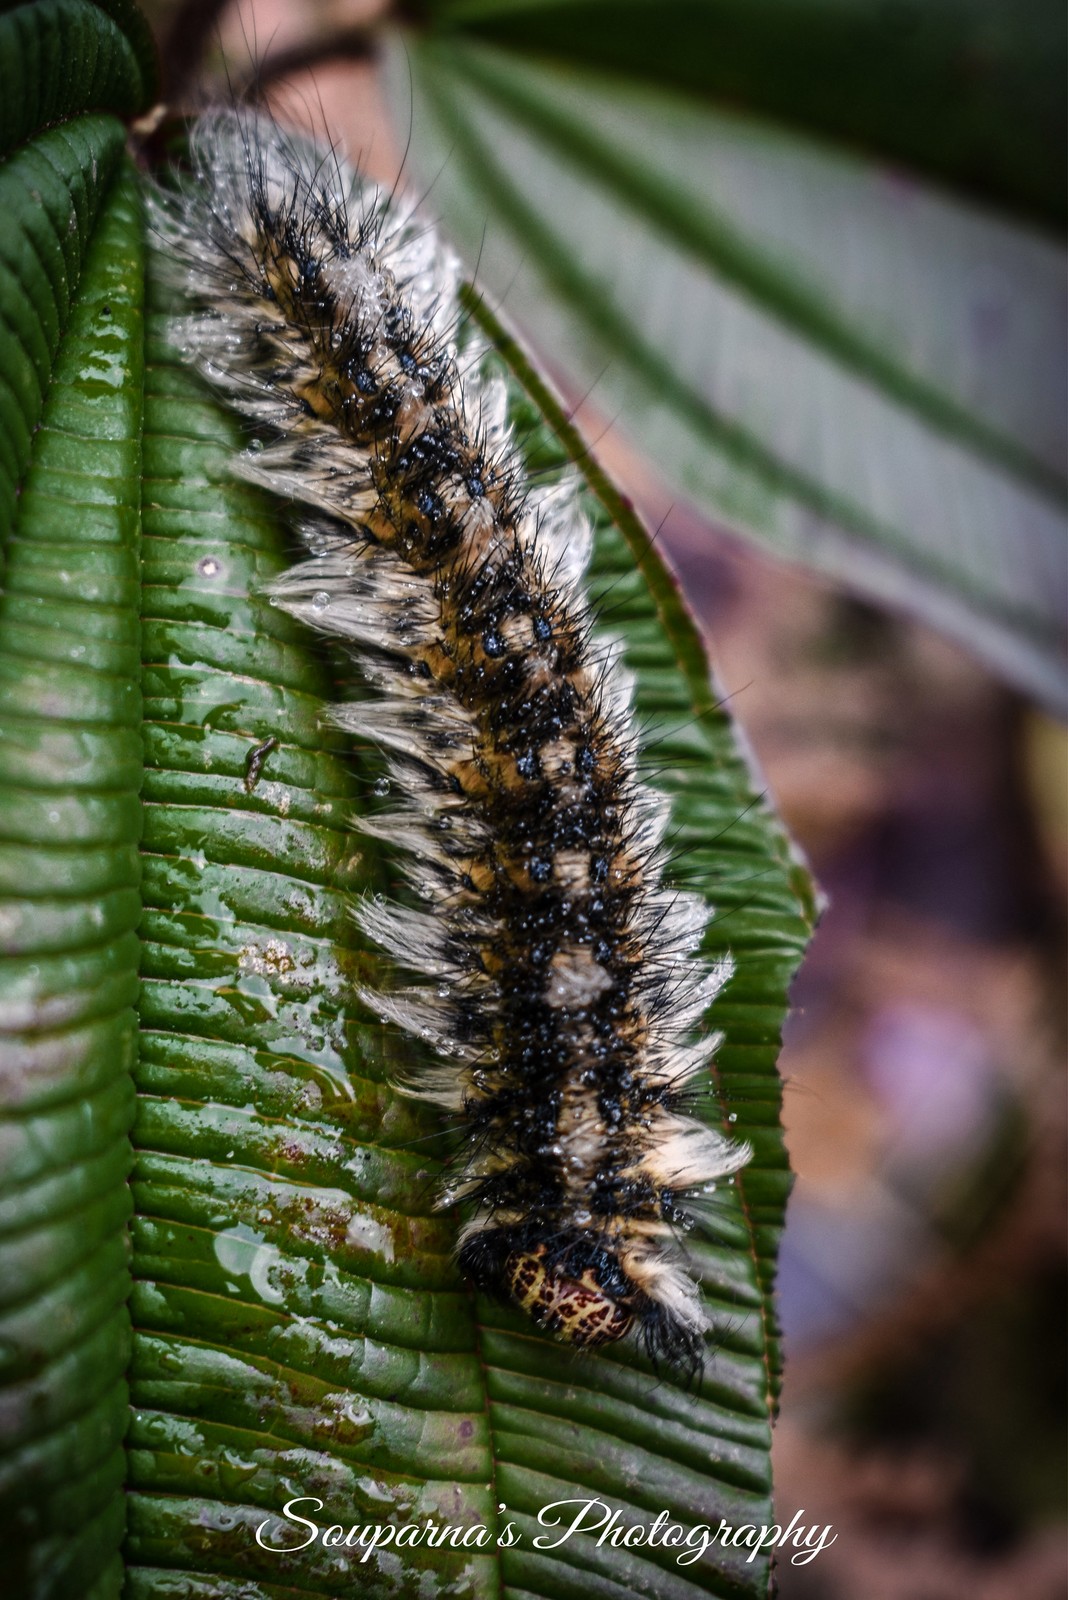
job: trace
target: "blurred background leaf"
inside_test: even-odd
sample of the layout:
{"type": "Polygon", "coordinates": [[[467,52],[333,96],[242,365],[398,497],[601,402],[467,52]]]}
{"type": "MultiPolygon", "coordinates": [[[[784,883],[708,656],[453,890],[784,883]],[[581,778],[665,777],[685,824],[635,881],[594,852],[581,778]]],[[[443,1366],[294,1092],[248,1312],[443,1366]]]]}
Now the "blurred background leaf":
{"type": "Polygon", "coordinates": [[[426,20],[433,31],[477,39],[572,68],[603,69],[801,129],[860,150],[1054,227],[1068,216],[1068,148],[1062,66],[1068,34],[1064,7],[1050,0],[790,0],[580,0],[425,0],[407,13],[426,20]]]}
{"type": "MultiPolygon", "coordinates": [[[[529,333],[572,397],[586,396],[590,415],[616,422],[670,486],[721,525],[877,600],[941,626],[1048,705],[1065,706],[1065,263],[1062,249],[1034,226],[953,198],[900,167],[920,126],[908,97],[921,77],[933,128],[919,171],[972,188],[979,168],[991,178],[984,194],[1049,222],[1052,206],[985,168],[980,151],[999,140],[1004,96],[1015,95],[1032,153],[1057,123],[1047,50],[1057,29],[1045,8],[1013,36],[1002,71],[967,103],[933,92],[949,70],[923,58],[920,41],[877,54],[874,8],[763,4],[739,10],[710,4],[653,8],[578,6],[578,35],[572,36],[569,6],[448,6],[430,12],[438,31],[408,34],[390,52],[387,83],[399,133],[434,207],[491,294],[529,333]],[[782,92],[787,61],[801,83],[835,12],[833,61],[867,62],[848,98],[815,114],[814,95],[782,92]],[[736,94],[717,41],[728,24],[731,44],[753,68],[736,94]],[[892,63],[913,62],[901,81],[895,117],[885,95],[892,63]],[[814,23],[805,49],[789,50],[807,14],[814,23]],[[769,51],[778,65],[767,81],[755,69],[769,51]],[[654,40],[642,69],[639,39],[654,40]]],[[[988,6],[990,38],[1009,38],[1008,13],[988,6]]],[[[1017,152],[1012,172],[1037,170],[1017,152]]]]}

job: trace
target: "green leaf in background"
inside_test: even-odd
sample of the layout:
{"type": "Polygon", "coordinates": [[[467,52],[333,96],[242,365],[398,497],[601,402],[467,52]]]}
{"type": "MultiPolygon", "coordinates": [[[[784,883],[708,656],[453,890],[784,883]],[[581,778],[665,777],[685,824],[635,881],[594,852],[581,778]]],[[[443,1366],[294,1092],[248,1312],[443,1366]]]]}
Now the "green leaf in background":
{"type": "Polygon", "coordinates": [[[1064,256],[1046,239],[922,188],[900,175],[682,96],[571,66],[567,71],[464,40],[408,37],[387,74],[400,126],[411,127],[411,164],[432,187],[433,205],[487,287],[531,333],[544,356],[565,369],[569,385],[615,419],[672,486],[729,528],[756,537],[777,553],[945,628],[1051,706],[1064,702],[1065,481],[1061,447],[1064,431],[1064,256]]]}
{"type": "Polygon", "coordinates": [[[762,118],[769,118],[854,147],[1051,226],[1060,227],[1068,214],[1068,133],[1063,70],[1068,33],[1068,16],[1059,0],[796,0],[626,0],[423,0],[415,13],[441,32],[471,37],[580,69],[604,69],[684,92],[762,118]]]}

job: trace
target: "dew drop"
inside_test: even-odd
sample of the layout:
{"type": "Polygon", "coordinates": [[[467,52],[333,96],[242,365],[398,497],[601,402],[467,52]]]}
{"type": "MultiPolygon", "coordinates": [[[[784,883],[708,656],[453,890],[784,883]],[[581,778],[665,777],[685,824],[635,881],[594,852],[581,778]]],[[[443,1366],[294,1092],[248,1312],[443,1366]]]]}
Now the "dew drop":
{"type": "Polygon", "coordinates": [[[319,590],[314,592],[311,601],[311,609],[317,612],[322,612],[330,605],[330,595],[325,591],[319,590]]]}
{"type": "Polygon", "coordinates": [[[217,576],[221,570],[221,564],[218,559],[213,556],[203,556],[197,564],[196,571],[199,576],[210,578],[217,576]]]}
{"type": "Polygon", "coordinates": [[[383,797],[389,794],[391,787],[390,780],[382,776],[373,784],[373,792],[376,796],[383,797]]]}

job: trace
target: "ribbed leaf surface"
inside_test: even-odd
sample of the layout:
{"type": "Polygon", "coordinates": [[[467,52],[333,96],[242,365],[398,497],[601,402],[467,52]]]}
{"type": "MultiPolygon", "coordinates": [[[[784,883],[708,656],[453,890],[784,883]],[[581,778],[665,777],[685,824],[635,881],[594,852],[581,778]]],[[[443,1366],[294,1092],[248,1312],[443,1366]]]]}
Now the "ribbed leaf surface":
{"type": "Polygon", "coordinates": [[[109,1600],[121,1591],[129,1337],[127,1223],[138,963],[141,748],[139,532],[143,258],[142,219],[132,174],[121,170],[125,130],[112,114],[137,112],[152,88],[152,49],[144,22],[123,0],[99,8],[79,0],[0,6],[0,700],[0,1533],[4,1592],[31,1600],[109,1600]]]}
{"type": "Polygon", "coordinates": [[[131,0],[111,0],[110,4],[94,4],[89,0],[33,0],[23,4],[0,4],[0,62],[3,72],[3,92],[0,96],[0,150],[9,151],[38,130],[90,110],[105,110],[117,116],[132,116],[142,109],[156,88],[154,50],[146,24],[131,0]]]}
{"type": "Polygon", "coordinates": [[[536,1547],[538,1510],[556,1498],[596,1497],[629,1522],[762,1522],[770,1511],[768,1442],[779,1360],[769,1291],[787,1184],[774,1060],[787,986],[814,916],[810,888],[772,817],[754,797],[670,578],[533,373],[472,299],[510,372],[516,416],[532,470],[582,462],[598,536],[592,583],[638,677],[638,710],[660,787],[672,796],[681,876],[717,901],[708,949],[732,949],[739,971],[710,1022],[728,1035],[705,1089],[707,1114],[755,1143],[754,1165],[716,1198],[694,1250],[721,1332],[699,1389],[683,1390],[625,1348],[595,1359],[571,1356],[512,1311],[470,1297],[453,1262],[457,1217],[434,1210],[446,1140],[434,1114],[392,1089],[413,1052],[358,1006],[356,984],[390,982],[353,928],[353,898],[391,884],[396,865],[350,830],[350,813],[381,804],[380,764],[323,727],[323,703],[348,691],[322,648],[262,599],[262,586],[292,558],[274,507],[232,475],[241,435],[165,345],[166,303],[153,306],[146,387],[141,322],[143,227],[118,121],[151,93],[151,47],[127,0],[44,0],[0,11],[0,402],[0,839],[0,1519],[14,1592],[37,1600],[357,1594],[755,1596],[766,1592],[767,1564],[715,1546],[684,1567],[670,1550],[575,1538],[557,1550],[536,1547]],[[288,1544],[275,1515],[300,1494],[323,1501],[322,1522],[511,1527],[519,1542],[482,1549],[437,1542],[360,1556],[341,1547],[267,1552],[254,1534],[288,1544]]]}
{"type": "Polygon", "coordinates": [[[6,398],[18,427],[5,431],[22,484],[8,538],[6,588],[0,600],[0,1051],[0,1494],[7,1575],[21,1597],[119,1594],[129,1340],[126,1226],[138,960],[141,714],[138,678],[142,244],[140,210],[128,176],[101,193],[122,141],[117,124],[83,121],[46,135],[0,170],[0,215],[18,218],[24,171],[42,187],[24,231],[6,233],[7,264],[30,261],[41,271],[0,281],[0,298],[27,352],[18,391],[6,398]]]}
{"type": "Polygon", "coordinates": [[[18,490],[30,461],[33,435],[41,417],[60,343],[70,317],[90,241],[121,156],[123,136],[120,124],[106,117],[84,117],[42,135],[10,156],[0,167],[0,205],[5,222],[0,234],[0,559],[15,523],[18,490]]]}
{"type": "MultiPolygon", "coordinates": [[[[375,804],[375,760],[342,758],[320,723],[323,699],[335,692],[322,652],[256,593],[287,561],[283,536],[257,493],[228,477],[238,435],[167,352],[159,319],[150,343],[145,455],[145,918],[135,1238],[135,1343],[128,1587],[134,1596],[240,1593],[243,1581],[327,1595],[373,1581],[376,1593],[409,1593],[424,1569],[463,1594],[670,1594],[763,1592],[767,1567],[721,1551],[680,1569],[670,1551],[640,1552],[581,1540],[554,1553],[533,1548],[541,1506],[578,1492],[648,1524],[662,1508],[684,1522],[767,1520],[769,1417],[777,1361],[767,1294],[786,1181],[773,1058],[789,980],[812,912],[806,882],[767,813],[756,806],[671,583],[607,485],[591,503],[601,529],[593,583],[611,592],[612,619],[640,676],[639,715],[655,729],[658,784],[675,792],[688,877],[713,886],[723,913],[711,943],[734,950],[741,968],[721,1015],[730,1037],[708,1096],[711,1114],[732,1116],[759,1147],[742,1196],[727,1190],[698,1252],[724,1334],[698,1395],[654,1377],[635,1354],[576,1359],[498,1305],[471,1303],[451,1262],[457,1219],[433,1212],[440,1140],[433,1117],[389,1088],[399,1046],[352,999],[374,958],[360,951],[349,915],[353,895],[382,882],[383,869],[345,825],[350,808],[375,804]],[[325,1502],[324,1523],[495,1523],[504,1504],[521,1541],[501,1553],[419,1548],[370,1558],[315,1545],[287,1556],[262,1551],[253,1536],[287,1542],[271,1514],[301,1493],[325,1502]]],[[[561,463],[562,449],[518,389],[519,422],[535,467],[561,463]]],[[[573,457],[582,449],[558,414],[551,419],[573,457]]]]}
{"type": "MultiPolygon", "coordinates": [[[[435,1165],[425,1151],[434,1121],[388,1088],[389,1061],[380,1029],[356,1017],[351,988],[366,967],[348,911],[371,868],[347,825],[355,781],[319,724],[329,680],[314,645],[255,592],[287,563],[279,528],[256,493],[228,479],[237,431],[167,354],[157,325],[150,347],[145,456],[145,922],[136,1201],[134,1419],[131,1436],[131,1595],[168,1594],[161,1568],[199,1575],[206,1595],[220,1579],[250,1574],[321,1594],[337,1592],[344,1556],[314,1550],[285,1559],[258,1549],[252,1530],[294,1493],[316,1495],[353,1522],[490,1515],[491,1454],[470,1313],[451,1259],[452,1226],[431,1214],[435,1165]],[[276,740],[250,793],[244,781],[250,756],[268,738],[276,740]]],[[[470,1556],[436,1551],[411,1562],[457,1580],[470,1556]]]]}

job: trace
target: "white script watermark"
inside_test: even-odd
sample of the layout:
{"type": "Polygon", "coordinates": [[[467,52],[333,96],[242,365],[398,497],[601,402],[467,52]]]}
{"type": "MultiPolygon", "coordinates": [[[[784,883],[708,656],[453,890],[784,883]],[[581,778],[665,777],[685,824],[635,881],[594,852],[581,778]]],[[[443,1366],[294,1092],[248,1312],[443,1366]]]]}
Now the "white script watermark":
{"type": "MultiPolygon", "coordinates": [[[[788,1524],[729,1524],[721,1518],[717,1527],[710,1523],[687,1526],[662,1509],[651,1522],[627,1520],[621,1511],[594,1497],[557,1500],[539,1509],[536,1521],[543,1532],[528,1535],[532,1548],[553,1551],[577,1536],[593,1537],[597,1545],[670,1549],[678,1566],[696,1563],[712,1546],[748,1552],[744,1560],[751,1564],[761,1553],[774,1551],[794,1565],[806,1565],[837,1538],[832,1526],[803,1525],[804,1509],[797,1512],[788,1524]]],[[[472,1549],[508,1548],[523,1542],[524,1537],[509,1519],[496,1531],[481,1523],[461,1524],[438,1523],[429,1517],[410,1523],[344,1524],[315,1520],[325,1509],[324,1502],[310,1495],[289,1499],[279,1516],[263,1520],[254,1531],[257,1544],[266,1551],[286,1555],[317,1543],[326,1548],[346,1548],[357,1552],[363,1564],[378,1550],[411,1548],[472,1549]]],[[[502,1503],[497,1509],[503,1517],[508,1508],[502,1503]]]]}

